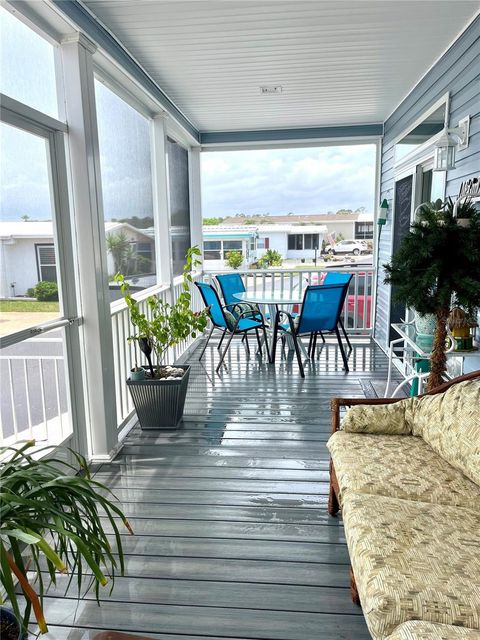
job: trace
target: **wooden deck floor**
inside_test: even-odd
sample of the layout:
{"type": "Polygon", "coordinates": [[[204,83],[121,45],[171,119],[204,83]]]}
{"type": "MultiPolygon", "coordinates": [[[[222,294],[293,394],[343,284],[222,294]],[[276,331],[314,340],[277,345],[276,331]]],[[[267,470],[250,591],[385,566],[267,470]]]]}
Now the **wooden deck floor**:
{"type": "Polygon", "coordinates": [[[106,594],[99,608],[91,595],[77,601],[75,590],[63,597],[62,585],[45,599],[51,637],[55,640],[93,638],[102,630],[123,631],[170,640],[270,639],[275,640],[362,640],[369,637],[360,608],[351,603],[348,586],[348,556],[341,520],[329,517],[325,509],[328,489],[328,454],[325,445],[330,430],[329,401],[335,395],[359,397],[370,382],[386,377],[386,357],[371,343],[355,344],[349,375],[343,372],[337,346],[325,345],[318,361],[306,366],[306,379],[301,380],[295,362],[286,359],[271,367],[254,356],[248,361],[242,344],[234,342],[226,367],[218,377],[213,372],[218,356],[214,343],[207,350],[203,365],[191,357],[192,371],[183,427],[176,432],[143,432],[137,427],[130,433],[117,460],[101,467],[95,477],[109,485],[120,499],[137,535],[124,537],[127,577],[117,579],[111,597],[106,594]]]}

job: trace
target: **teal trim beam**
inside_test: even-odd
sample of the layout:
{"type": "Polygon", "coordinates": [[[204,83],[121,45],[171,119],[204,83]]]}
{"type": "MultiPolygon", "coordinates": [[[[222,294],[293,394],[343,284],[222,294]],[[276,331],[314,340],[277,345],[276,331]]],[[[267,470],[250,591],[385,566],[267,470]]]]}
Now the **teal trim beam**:
{"type": "Polygon", "coordinates": [[[368,125],[357,125],[326,127],[309,128],[241,131],[200,132],[200,141],[202,145],[212,144],[235,143],[256,143],[277,141],[282,142],[316,139],[348,138],[365,137],[381,137],[383,134],[383,124],[370,124],[368,125]]]}
{"type": "Polygon", "coordinates": [[[196,140],[200,141],[199,132],[170,99],[148,75],[126,50],[78,0],[52,0],[57,7],[66,15],[77,24],[80,29],[111,56],[124,69],[129,73],[168,111],[172,114],[175,118],[196,140]]]}

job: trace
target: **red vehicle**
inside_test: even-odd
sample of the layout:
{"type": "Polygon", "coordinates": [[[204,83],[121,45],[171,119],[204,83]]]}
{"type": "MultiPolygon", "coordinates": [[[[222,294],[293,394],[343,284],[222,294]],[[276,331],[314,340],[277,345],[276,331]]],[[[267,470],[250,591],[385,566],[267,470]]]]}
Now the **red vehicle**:
{"type": "MultiPolygon", "coordinates": [[[[357,272],[355,276],[358,280],[358,285],[357,294],[348,294],[346,302],[347,304],[347,318],[349,327],[371,328],[372,295],[371,294],[372,280],[373,272],[357,272]],[[365,285],[367,285],[367,295],[365,295],[365,285]],[[353,321],[356,317],[356,322],[353,321]]],[[[319,281],[319,274],[312,274],[309,284],[322,284],[327,272],[321,272],[319,281]]],[[[349,289],[352,290],[353,286],[353,279],[349,289]]]]}

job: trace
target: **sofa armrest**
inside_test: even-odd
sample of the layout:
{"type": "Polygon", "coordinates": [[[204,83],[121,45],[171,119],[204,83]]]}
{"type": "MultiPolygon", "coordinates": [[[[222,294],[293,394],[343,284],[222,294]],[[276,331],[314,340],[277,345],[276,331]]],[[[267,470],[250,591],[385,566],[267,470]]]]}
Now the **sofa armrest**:
{"type": "Polygon", "coordinates": [[[348,432],[407,435],[411,433],[411,427],[405,417],[405,409],[411,403],[411,399],[399,398],[379,398],[375,399],[355,398],[335,398],[331,400],[332,422],[332,433],[344,428],[348,432]],[[342,422],[340,413],[343,408],[353,409],[347,415],[342,422]],[[403,403],[398,407],[391,407],[399,403],[403,403]]]}

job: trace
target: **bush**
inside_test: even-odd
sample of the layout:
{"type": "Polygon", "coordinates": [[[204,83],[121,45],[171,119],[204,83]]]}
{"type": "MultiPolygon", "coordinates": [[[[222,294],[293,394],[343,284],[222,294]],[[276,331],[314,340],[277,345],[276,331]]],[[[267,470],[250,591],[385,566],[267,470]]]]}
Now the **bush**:
{"type": "Polygon", "coordinates": [[[273,249],[268,249],[262,257],[257,261],[263,269],[267,268],[271,266],[276,266],[281,267],[283,263],[283,258],[279,252],[273,249]]]}
{"type": "Polygon", "coordinates": [[[226,258],[226,262],[228,266],[234,269],[238,269],[243,263],[243,256],[241,252],[239,251],[231,251],[227,254],[226,258]]]}
{"type": "Polygon", "coordinates": [[[54,282],[44,281],[40,281],[35,288],[35,296],[38,301],[59,301],[58,292],[58,285],[54,282]]]}
{"type": "Polygon", "coordinates": [[[36,297],[35,288],[36,287],[31,287],[33,288],[28,288],[26,293],[27,297],[33,298],[36,297]]]}

